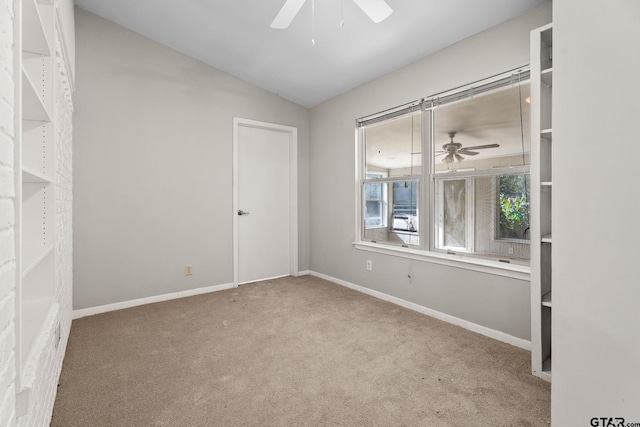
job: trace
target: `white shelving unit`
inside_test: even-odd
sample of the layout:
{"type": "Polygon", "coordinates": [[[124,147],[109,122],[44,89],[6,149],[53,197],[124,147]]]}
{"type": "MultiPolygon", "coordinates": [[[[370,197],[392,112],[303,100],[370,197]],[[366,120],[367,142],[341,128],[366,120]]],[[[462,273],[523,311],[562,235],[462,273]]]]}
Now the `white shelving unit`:
{"type": "Polygon", "coordinates": [[[553,146],[552,113],[553,61],[553,30],[551,24],[531,31],[531,141],[532,145],[531,168],[531,258],[532,370],[533,374],[551,382],[552,362],[551,334],[552,314],[552,284],[551,280],[552,258],[552,242],[553,146]]]}
{"type": "Polygon", "coordinates": [[[21,81],[17,104],[20,117],[19,147],[17,157],[20,168],[17,178],[20,203],[16,206],[19,240],[17,263],[20,272],[16,295],[16,350],[17,392],[19,401],[28,399],[35,372],[35,364],[51,331],[55,328],[57,305],[54,301],[55,289],[55,269],[54,265],[55,239],[54,172],[55,146],[54,135],[55,59],[52,53],[55,36],[55,10],[51,0],[24,0],[17,2],[19,29],[22,56],[17,65],[21,81]]]}
{"type": "MultiPolygon", "coordinates": [[[[50,34],[47,36],[47,29],[45,23],[41,17],[41,14],[38,6],[34,0],[24,0],[22,3],[22,17],[23,27],[22,36],[22,48],[23,56],[31,56],[36,57],[47,56],[51,56],[50,34]]],[[[50,0],[48,3],[51,4],[50,0]]]]}

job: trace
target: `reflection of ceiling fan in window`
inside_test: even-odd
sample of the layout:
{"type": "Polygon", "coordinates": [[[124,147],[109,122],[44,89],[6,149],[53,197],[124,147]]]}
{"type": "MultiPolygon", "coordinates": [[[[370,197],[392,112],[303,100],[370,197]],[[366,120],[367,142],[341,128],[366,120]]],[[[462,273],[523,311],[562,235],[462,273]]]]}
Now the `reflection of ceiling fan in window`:
{"type": "Polygon", "coordinates": [[[474,156],[480,153],[470,150],[477,150],[491,148],[496,148],[500,146],[499,144],[491,144],[468,147],[463,147],[461,143],[455,143],[453,140],[457,132],[453,131],[449,132],[450,142],[442,146],[443,151],[435,151],[435,157],[440,156],[446,154],[446,155],[442,160],[443,163],[450,164],[456,160],[461,163],[464,159],[463,155],[474,156]]]}
{"type": "MultiPolygon", "coordinates": [[[[366,14],[371,18],[374,23],[379,23],[388,17],[392,12],[392,10],[388,4],[383,0],[353,0],[356,5],[366,14]]],[[[287,28],[295,17],[306,1],[307,0],[287,0],[273,21],[271,25],[272,28],[281,29],[287,28]]]]}

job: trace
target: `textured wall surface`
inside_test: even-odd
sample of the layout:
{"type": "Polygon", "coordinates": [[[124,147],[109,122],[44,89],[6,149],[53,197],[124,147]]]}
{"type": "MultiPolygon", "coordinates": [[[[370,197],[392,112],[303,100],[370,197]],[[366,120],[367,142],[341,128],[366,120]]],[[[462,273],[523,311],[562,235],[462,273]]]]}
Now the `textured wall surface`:
{"type": "Polygon", "coordinates": [[[69,78],[62,54],[60,40],[56,40],[55,55],[56,59],[55,106],[54,118],[55,122],[55,191],[55,201],[56,219],[55,230],[56,236],[55,259],[55,302],[59,307],[55,324],[59,322],[61,331],[60,342],[56,343],[58,336],[52,329],[49,334],[45,349],[37,363],[36,376],[29,400],[29,406],[26,414],[18,419],[18,425],[26,427],[48,425],[50,421],[67,341],[71,325],[72,301],[72,134],[72,113],[71,90],[69,78]]]}
{"type": "Polygon", "coordinates": [[[16,397],[17,388],[16,369],[16,229],[15,203],[18,167],[15,162],[19,139],[16,134],[15,101],[17,80],[15,72],[17,58],[14,36],[17,23],[12,0],[0,0],[0,426],[44,426],[49,424],[59,376],[71,322],[72,264],[71,212],[72,200],[71,160],[72,156],[72,116],[71,90],[59,40],[56,44],[56,99],[54,116],[56,132],[54,144],[56,148],[55,201],[57,214],[55,258],[56,264],[55,299],[58,309],[49,329],[42,334],[46,337],[45,349],[33,366],[27,368],[33,380],[27,399],[16,397]],[[60,343],[54,329],[59,321],[61,326],[61,338],[60,343]]]}
{"type": "Polygon", "coordinates": [[[14,109],[15,102],[14,67],[14,16],[12,0],[0,0],[0,426],[11,426],[15,424],[15,277],[15,211],[14,202],[15,192],[14,175],[15,150],[14,109]]]}

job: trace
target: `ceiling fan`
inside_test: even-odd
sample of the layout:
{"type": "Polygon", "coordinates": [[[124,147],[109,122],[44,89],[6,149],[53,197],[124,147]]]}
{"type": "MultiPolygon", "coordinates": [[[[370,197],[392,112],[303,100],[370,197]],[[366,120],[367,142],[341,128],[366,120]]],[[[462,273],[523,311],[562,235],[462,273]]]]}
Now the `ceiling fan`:
{"type": "MultiPolygon", "coordinates": [[[[371,18],[374,23],[379,23],[388,17],[393,11],[387,3],[383,0],[353,0],[356,5],[366,14],[371,18]]],[[[271,28],[280,29],[284,29],[288,27],[306,1],[307,0],[287,0],[271,24],[271,28]]]]}
{"type": "Polygon", "coordinates": [[[491,144],[468,147],[463,147],[461,143],[454,142],[453,139],[456,135],[455,131],[447,133],[452,140],[448,143],[443,145],[442,147],[444,151],[437,151],[435,155],[436,157],[442,155],[447,154],[442,160],[443,163],[450,164],[456,160],[461,163],[464,159],[463,155],[474,156],[479,154],[478,152],[469,150],[475,150],[491,148],[496,148],[500,146],[499,144],[491,144]]]}

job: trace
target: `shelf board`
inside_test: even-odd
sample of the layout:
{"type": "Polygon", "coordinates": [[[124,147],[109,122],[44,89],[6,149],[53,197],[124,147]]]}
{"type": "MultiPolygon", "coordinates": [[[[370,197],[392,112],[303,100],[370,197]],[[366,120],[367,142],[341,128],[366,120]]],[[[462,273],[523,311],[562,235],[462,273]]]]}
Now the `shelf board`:
{"type": "Polygon", "coordinates": [[[22,48],[24,57],[43,56],[50,56],[51,52],[50,45],[45,33],[41,17],[35,0],[25,0],[23,3],[23,46],[22,48]]]}
{"type": "Polygon", "coordinates": [[[43,122],[34,121],[30,120],[22,120],[22,124],[21,129],[22,127],[22,133],[24,134],[39,128],[43,125],[43,122]]]}
{"type": "Polygon", "coordinates": [[[543,306],[551,308],[552,306],[552,291],[549,292],[542,296],[542,302],[541,302],[543,306]]]}
{"type": "Polygon", "coordinates": [[[551,356],[549,356],[543,361],[542,366],[542,370],[543,372],[549,374],[547,375],[551,375],[551,356]]]}
{"type": "Polygon", "coordinates": [[[552,181],[544,181],[539,184],[542,186],[551,187],[552,185],[552,181]]]}
{"type": "Polygon", "coordinates": [[[541,138],[542,137],[546,139],[551,139],[552,135],[552,128],[547,128],[549,129],[544,129],[540,131],[541,138]]]}
{"type": "Polygon", "coordinates": [[[553,68],[548,68],[546,69],[541,71],[540,77],[542,82],[549,86],[552,86],[553,78],[553,68]]]}
{"type": "MultiPolygon", "coordinates": [[[[47,323],[55,322],[55,315],[57,315],[56,305],[51,297],[44,297],[42,298],[22,302],[21,310],[22,347],[23,367],[29,359],[33,360],[37,360],[39,355],[44,348],[46,341],[42,335],[48,332],[47,323]]],[[[29,376],[33,376],[36,372],[32,372],[29,376]]],[[[25,381],[23,377],[23,381],[29,383],[33,381],[25,381]]]]}
{"type": "Polygon", "coordinates": [[[42,183],[47,184],[52,182],[52,178],[48,176],[30,168],[23,165],[22,170],[22,183],[42,183]]]}
{"type": "Polygon", "coordinates": [[[541,237],[541,241],[544,243],[552,243],[552,234],[546,234],[541,237]]]}
{"type": "Polygon", "coordinates": [[[28,74],[23,67],[22,72],[22,119],[43,122],[51,122],[51,117],[38,93],[28,74]]]}
{"type": "Polygon", "coordinates": [[[25,278],[53,249],[53,245],[34,245],[30,246],[22,246],[22,278],[25,278]]]}

